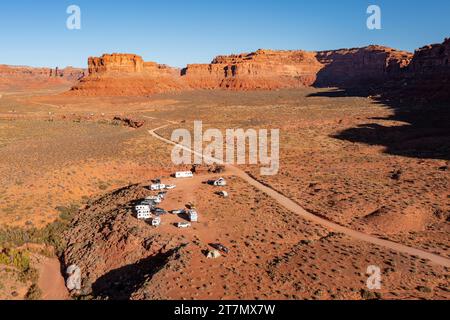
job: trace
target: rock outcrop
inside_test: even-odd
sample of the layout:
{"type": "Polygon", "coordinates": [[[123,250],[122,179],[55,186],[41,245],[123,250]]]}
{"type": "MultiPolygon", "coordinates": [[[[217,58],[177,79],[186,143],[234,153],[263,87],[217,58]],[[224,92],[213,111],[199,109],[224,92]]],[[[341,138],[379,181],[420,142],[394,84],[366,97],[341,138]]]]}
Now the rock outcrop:
{"type": "Polygon", "coordinates": [[[401,83],[402,89],[402,97],[406,100],[411,97],[422,102],[444,102],[448,103],[450,100],[450,39],[445,39],[444,43],[426,46],[416,50],[413,58],[408,68],[407,75],[401,83]]]}
{"type": "Polygon", "coordinates": [[[96,58],[89,58],[89,76],[85,77],[71,90],[70,94],[83,95],[136,96],[173,91],[196,89],[254,90],[259,89],[269,90],[287,88],[297,88],[306,86],[352,88],[358,87],[379,94],[377,91],[399,89],[409,93],[412,89],[427,95],[433,94],[440,99],[445,98],[448,91],[449,55],[449,41],[447,38],[444,43],[421,48],[414,54],[382,46],[370,46],[359,48],[314,52],[261,50],[251,53],[216,57],[210,64],[191,64],[181,70],[151,62],[146,62],[139,56],[131,54],[111,54],[96,58]]]}
{"type": "Polygon", "coordinates": [[[79,80],[84,77],[86,71],[84,69],[68,67],[64,69],[54,68],[56,69],[48,68],[36,68],[21,66],[16,66],[0,65],[0,89],[4,90],[11,89],[15,89],[38,88],[55,85],[73,85],[79,80]]]}
{"type": "Polygon", "coordinates": [[[137,199],[144,199],[149,193],[148,189],[140,185],[132,185],[91,201],[75,218],[65,236],[67,248],[63,253],[61,258],[65,268],[75,263],[81,270],[82,285],[81,294],[105,299],[120,300],[126,300],[131,299],[134,293],[144,287],[148,280],[162,270],[169,267],[172,260],[180,261],[178,257],[184,245],[183,237],[160,231],[143,221],[137,219],[134,214],[133,209],[137,199]]]}
{"type": "Polygon", "coordinates": [[[401,74],[409,64],[413,56],[411,53],[397,50],[391,48],[380,46],[367,46],[369,47],[317,52],[317,60],[325,66],[319,71],[315,85],[319,87],[343,87],[366,86],[376,85],[381,83],[401,74]]]}
{"type": "Polygon", "coordinates": [[[152,62],[144,62],[141,56],[130,54],[106,54],[101,57],[91,57],[88,61],[88,65],[89,75],[81,80],[76,86],[74,86],[69,94],[73,95],[94,96],[98,95],[103,96],[136,96],[147,95],[164,92],[180,90],[186,88],[179,76],[180,70],[152,62]]]}
{"type": "Polygon", "coordinates": [[[416,51],[410,65],[409,70],[411,72],[418,76],[420,75],[437,74],[444,74],[448,75],[450,68],[450,38],[446,38],[442,44],[429,45],[421,48],[416,51]]]}
{"type": "Polygon", "coordinates": [[[315,57],[314,53],[303,51],[287,51],[259,50],[253,53],[227,56],[219,56],[214,59],[211,64],[197,64],[189,65],[182,71],[182,75],[190,87],[195,88],[215,89],[220,88],[239,90],[293,88],[309,86],[315,82],[317,73],[322,67],[315,57]]]}

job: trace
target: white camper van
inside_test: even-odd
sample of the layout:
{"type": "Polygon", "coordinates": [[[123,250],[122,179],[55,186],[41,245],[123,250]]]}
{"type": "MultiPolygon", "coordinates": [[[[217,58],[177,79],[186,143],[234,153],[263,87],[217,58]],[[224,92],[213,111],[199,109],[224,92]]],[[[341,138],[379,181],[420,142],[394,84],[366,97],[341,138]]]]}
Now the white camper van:
{"type": "Polygon", "coordinates": [[[198,222],[198,214],[196,210],[195,210],[192,209],[188,211],[189,221],[192,222],[198,222]]]}
{"type": "Polygon", "coordinates": [[[152,221],[152,225],[153,227],[157,227],[161,225],[161,218],[159,217],[155,217],[152,221]]]}
{"type": "Polygon", "coordinates": [[[226,180],[223,178],[219,178],[219,179],[214,181],[213,184],[215,186],[226,186],[227,184],[226,180]]]}
{"type": "Polygon", "coordinates": [[[190,171],[186,171],[182,172],[176,172],[175,174],[175,178],[191,178],[193,177],[193,173],[190,171]]]}
{"type": "Polygon", "coordinates": [[[167,187],[166,186],[165,184],[152,184],[150,187],[151,191],[158,191],[163,190],[167,187]]]}

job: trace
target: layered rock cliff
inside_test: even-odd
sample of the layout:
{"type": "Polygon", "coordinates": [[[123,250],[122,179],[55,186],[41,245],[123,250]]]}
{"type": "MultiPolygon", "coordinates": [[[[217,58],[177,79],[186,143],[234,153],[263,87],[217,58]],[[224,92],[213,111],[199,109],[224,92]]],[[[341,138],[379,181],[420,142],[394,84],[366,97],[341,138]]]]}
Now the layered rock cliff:
{"type": "Polygon", "coordinates": [[[400,101],[407,102],[436,103],[444,103],[448,104],[450,100],[450,39],[445,39],[444,43],[429,45],[416,50],[409,64],[398,77],[393,78],[384,94],[391,99],[395,98],[400,101]]]}
{"type": "Polygon", "coordinates": [[[413,56],[411,53],[397,50],[391,48],[380,46],[368,46],[368,47],[317,52],[317,59],[324,67],[319,71],[315,85],[321,87],[342,87],[363,86],[379,84],[401,74],[409,64],[413,56]]]}
{"type": "Polygon", "coordinates": [[[219,56],[214,59],[211,64],[201,64],[189,65],[182,71],[182,75],[190,87],[195,88],[205,88],[210,89],[221,88],[241,90],[263,89],[294,88],[312,85],[315,81],[317,73],[323,66],[318,62],[313,53],[304,51],[285,51],[259,50],[255,52],[247,54],[224,56],[219,56]]]}
{"type": "Polygon", "coordinates": [[[314,52],[261,50],[251,53],[216,57],[210,64],[191,64],[181,70],[151,62],[146,62],[139,56],[131,54],[112,54],[89,59],[89,76],[84,78],[72,89],[71,94],[88,95],[146,95],[163,92],[193,89],[218,89],[241,90],[296,88],[307,86],[351,88],[356,87],[371,89],[385,87],[401,88],[405,92],[410,88],[428,95],[435,93],[440,97],[448,91],[449,57],[449,42],[447,38],[444,43],[424,47],[418,50],[414,54],[382,46],[370,46],[359,48],[314,52]]]}
{"type": "Polygon", "coordinates": [[[88,61],[88,65],[89,75],[81,80],[76,86],[74,86],[69,94],[92,96],[98,95],[105,96],[135,96],[153,94],[163,92],[180,90],[186,88],[179,78],[180,70],[152,62],[145,62],[140,56],[132,54],[106,54],[101,57],[91,57],[88,61]]]}

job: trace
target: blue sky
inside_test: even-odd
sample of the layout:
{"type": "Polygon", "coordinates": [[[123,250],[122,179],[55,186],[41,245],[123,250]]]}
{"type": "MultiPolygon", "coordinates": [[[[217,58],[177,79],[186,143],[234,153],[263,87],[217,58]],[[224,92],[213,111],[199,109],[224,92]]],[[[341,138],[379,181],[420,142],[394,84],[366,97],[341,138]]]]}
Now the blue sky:
{"type": "Polygon", "coordinates": [[[409,0],[324,0],[320,1],[292,0],[79,0],[15,0],[0,2],[0,64],[60,67],[68,65],[85,67],[88,57],[114,52],[136,53],[148,60],[180,67],[190,63],[208,63],[216,55],[255,51],[259,48],[320,50],[362,46],[370,44],[380,44],[411,51],[426,44],[440,42],[446,37],[450,37],[450,0],[413,1],[409,0]],[[382,10],[382,30],[369,31],[366,27],[366,9],[371,4],[378,4],[382,10]],[[66,29],[67,7],[73,3],[81,8],[82,29],[74,31],[66,29]]]}

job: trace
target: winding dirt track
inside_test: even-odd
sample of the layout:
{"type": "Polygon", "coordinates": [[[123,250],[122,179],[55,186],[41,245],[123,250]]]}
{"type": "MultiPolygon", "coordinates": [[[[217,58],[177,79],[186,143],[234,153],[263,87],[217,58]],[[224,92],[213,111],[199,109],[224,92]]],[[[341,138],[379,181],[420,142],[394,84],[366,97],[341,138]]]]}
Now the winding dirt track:
{"type": "MultiPolygon", "coordinates": [[[[244,171],[232,165],[223,163],[222,160],[209,157],[205,157],[208,159],[224,165],[230,172],[246,181],[248,183],[272,198],[282,206],[304,218],[340,233],[342,233],[355,239],[407,254],[429,260],[434,263],[446,267],[450,267],[450,259],[431,253],[391,241],[378,238],[374,236],[357,231],[351,229],[337,224],[317,216],[308,212],[296,203],[290,199],[273,189],[264,185],[250,176],[244,171]]],[[[171,145],[176,146],[192,154],[201,155],[197,152],[184,146],[178,144],[159,135],[155,132],[168,126],[169,124],[148,131],[151,135],[159,140],[171,145]]]]}

